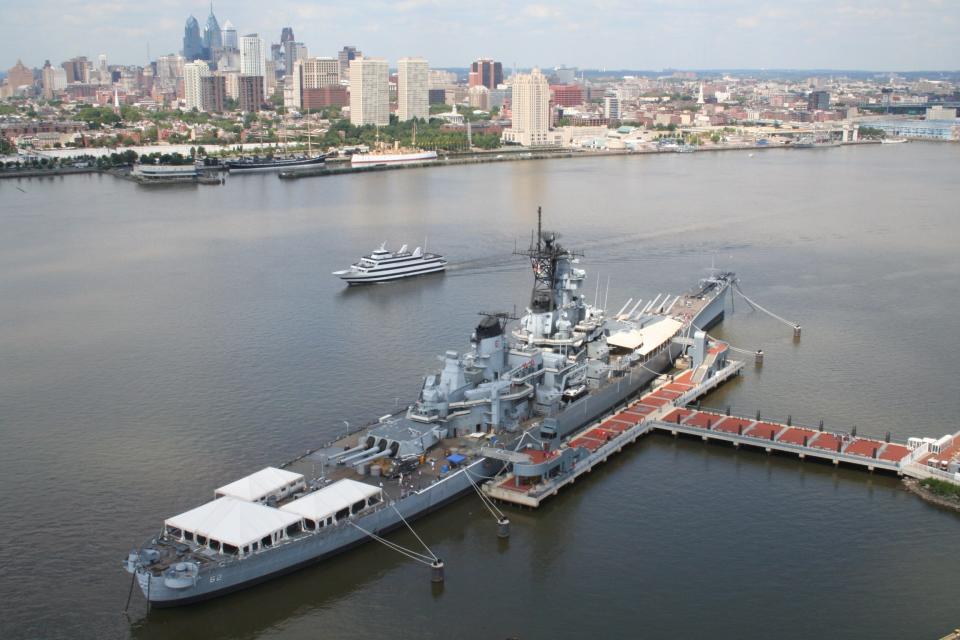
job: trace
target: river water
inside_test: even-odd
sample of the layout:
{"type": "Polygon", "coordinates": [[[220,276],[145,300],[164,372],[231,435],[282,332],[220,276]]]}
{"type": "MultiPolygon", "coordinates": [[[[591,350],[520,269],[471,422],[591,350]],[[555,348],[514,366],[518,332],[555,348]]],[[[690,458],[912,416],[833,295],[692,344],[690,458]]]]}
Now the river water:
{"type": "Polygon", "coordinates": [[[122,613],[130,580],[119,564],[130,547],[158,530],[164,518],[210,499],[214,488],[266,465],[289,459],[352,425],[373,419],[412,399],[444,349],[463,349],[480,311],[524,309],[531,282],[529,267],[510,253],[528,241],[538,205],[567,245],[584,250],[589,289],[616,311],[626,299],[686,290],[712,264],[737,271],[746,295],[804,327],[800,343],[786,327],[736,298],[717,334],[746,349],[764,348],[767,360],[709,398],[708,404],[766,415],[881,436],[937,436],[957,430],[960,294],[959,145],[912,144],[809,150],[681,154],[507,163],[281,181],[272,175],[230,177],[224,187],[147,188],[103,175],[0,182],[0,522],[0,637],[268,638],[365,637],[559,638],[622,637],[934,638],[960,625],[960,516],[928,505],[902,489],[896,478],[656,435],[648,437],[536,511],[509,510],[514,525],[508,545],[497,543],[494,523],[476,498],[466,498],[414,525],[448,567],[443,590],[432,590],[425,568],[374,544],[265,585],[194,607],[148,612],[136,592],[127,618],[122,613]],[[380,244],[423,243],[452,260],[445,276],[350,290],[329,274],[380,244]]]}

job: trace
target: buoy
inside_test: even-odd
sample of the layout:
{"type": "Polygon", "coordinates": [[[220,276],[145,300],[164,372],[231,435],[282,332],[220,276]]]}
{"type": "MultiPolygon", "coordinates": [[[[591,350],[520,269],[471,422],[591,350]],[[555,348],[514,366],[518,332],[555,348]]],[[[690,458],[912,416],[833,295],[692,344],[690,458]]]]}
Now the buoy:
{"type": "Polygon", "coordinates": [[[509,518],[503,517],[498,520],[497,537],[503,539],[509,537],[510,533],[510,523],[509,518]]]}
{"type": "Polygon", "coordinates": [[[757,350],[756,354],[755,355],[755,365],[759,367],[763,365],[764,355],[762,350],[757,350]]]}
{"type": "Polygon", "coordinates": [[[441,559],[436,559],[431,565],[431,583],[442,583],[444,580],[444,563],[441,559]]]}
{"type": "Polygon", "coordinates": [[[787,426],[792,426],[792,415],[788,415],[787,420],[786,422],[787,426]]]}
{"type": "Polygon", "coordinates": [[[797,325],[794,325],[794,334],[793,334],[795,339],[799,339],[801,336],[801,327],[799,324],[795,324],[797,325]]]}

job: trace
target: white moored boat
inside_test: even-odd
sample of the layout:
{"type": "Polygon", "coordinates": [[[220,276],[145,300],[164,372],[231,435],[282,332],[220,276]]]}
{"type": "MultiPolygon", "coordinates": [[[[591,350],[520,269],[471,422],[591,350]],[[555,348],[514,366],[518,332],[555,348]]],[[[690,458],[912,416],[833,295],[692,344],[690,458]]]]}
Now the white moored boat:
{"type": "Polygon", "coordinates": [[[347,269],[333,272],[333,274],[351,284],[377,283],[444,271],[448,262],[441,255],[425,252],[418,246],[413,252],[407,251],[407,245],[403,245],[398,252],[387,251],[385,244],[347,269]]]}
{"type": "Polygon", "coordinates": [[[423,152],[399,153],[378,153],[356,154],[351,157],[351,164],[354,166],[363,166],[390,165],[429,162],[437,160],[437,155],[436,151],[425,151],[423,152]]]}

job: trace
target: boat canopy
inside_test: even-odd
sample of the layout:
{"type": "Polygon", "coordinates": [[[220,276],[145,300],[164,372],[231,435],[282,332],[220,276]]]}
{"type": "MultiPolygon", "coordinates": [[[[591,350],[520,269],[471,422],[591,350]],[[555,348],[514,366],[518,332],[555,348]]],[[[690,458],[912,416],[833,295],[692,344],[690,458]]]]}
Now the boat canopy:
{"type": "Polygon", "coordinates": [[[228,545],[241,549],[262,541],[267,538],[274,542],[282,538],[287,527],[300,523],[300,517],[292,513],[287,513],[275,508],[227,496],[218,499],[166,520],[165,527],[168,534],[204,543],[203,538],[207,539],[206,544],[213,546],[228,545]]]}
{"type": "Polygon", "coordinates": [[[646,355],[655,350],[672,337],[683,324],[671,318],[663,318],[640,329],[624,330],[613,334],[607,338],[607,343],[612,346],[630,350],[639,350],[640,355],[646,355]]]}
{"type": "Polygon", "coordinates": [[[271,497],[282,498],[304,488],[305,484],[304,475],[272,467],[268,467],[215,490],[215,497],[228,496],[251,502],[262,502],[271,497]]]}
{"type": "Polygon", "coordinates": [[[373,503],[369,499],[374,497],[381,498],[382,488],[350,479],[342,479],[328,486],[282,506],[281,510],[317,522],[321,522],[327,518],[362,502],[366,506],[373,503]]]}

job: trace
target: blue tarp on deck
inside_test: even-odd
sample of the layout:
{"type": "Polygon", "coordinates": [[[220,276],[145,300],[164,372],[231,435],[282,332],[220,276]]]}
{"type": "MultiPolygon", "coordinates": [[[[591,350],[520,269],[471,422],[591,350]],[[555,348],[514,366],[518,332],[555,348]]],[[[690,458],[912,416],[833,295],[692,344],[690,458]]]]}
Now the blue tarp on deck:
{"type": "Polygon", "coordinates": [[[448,455],[447,460],[453,465],[458,465],[465,461],[466,457],[460,454],[453,454],[449,456],[448,455]]]}

